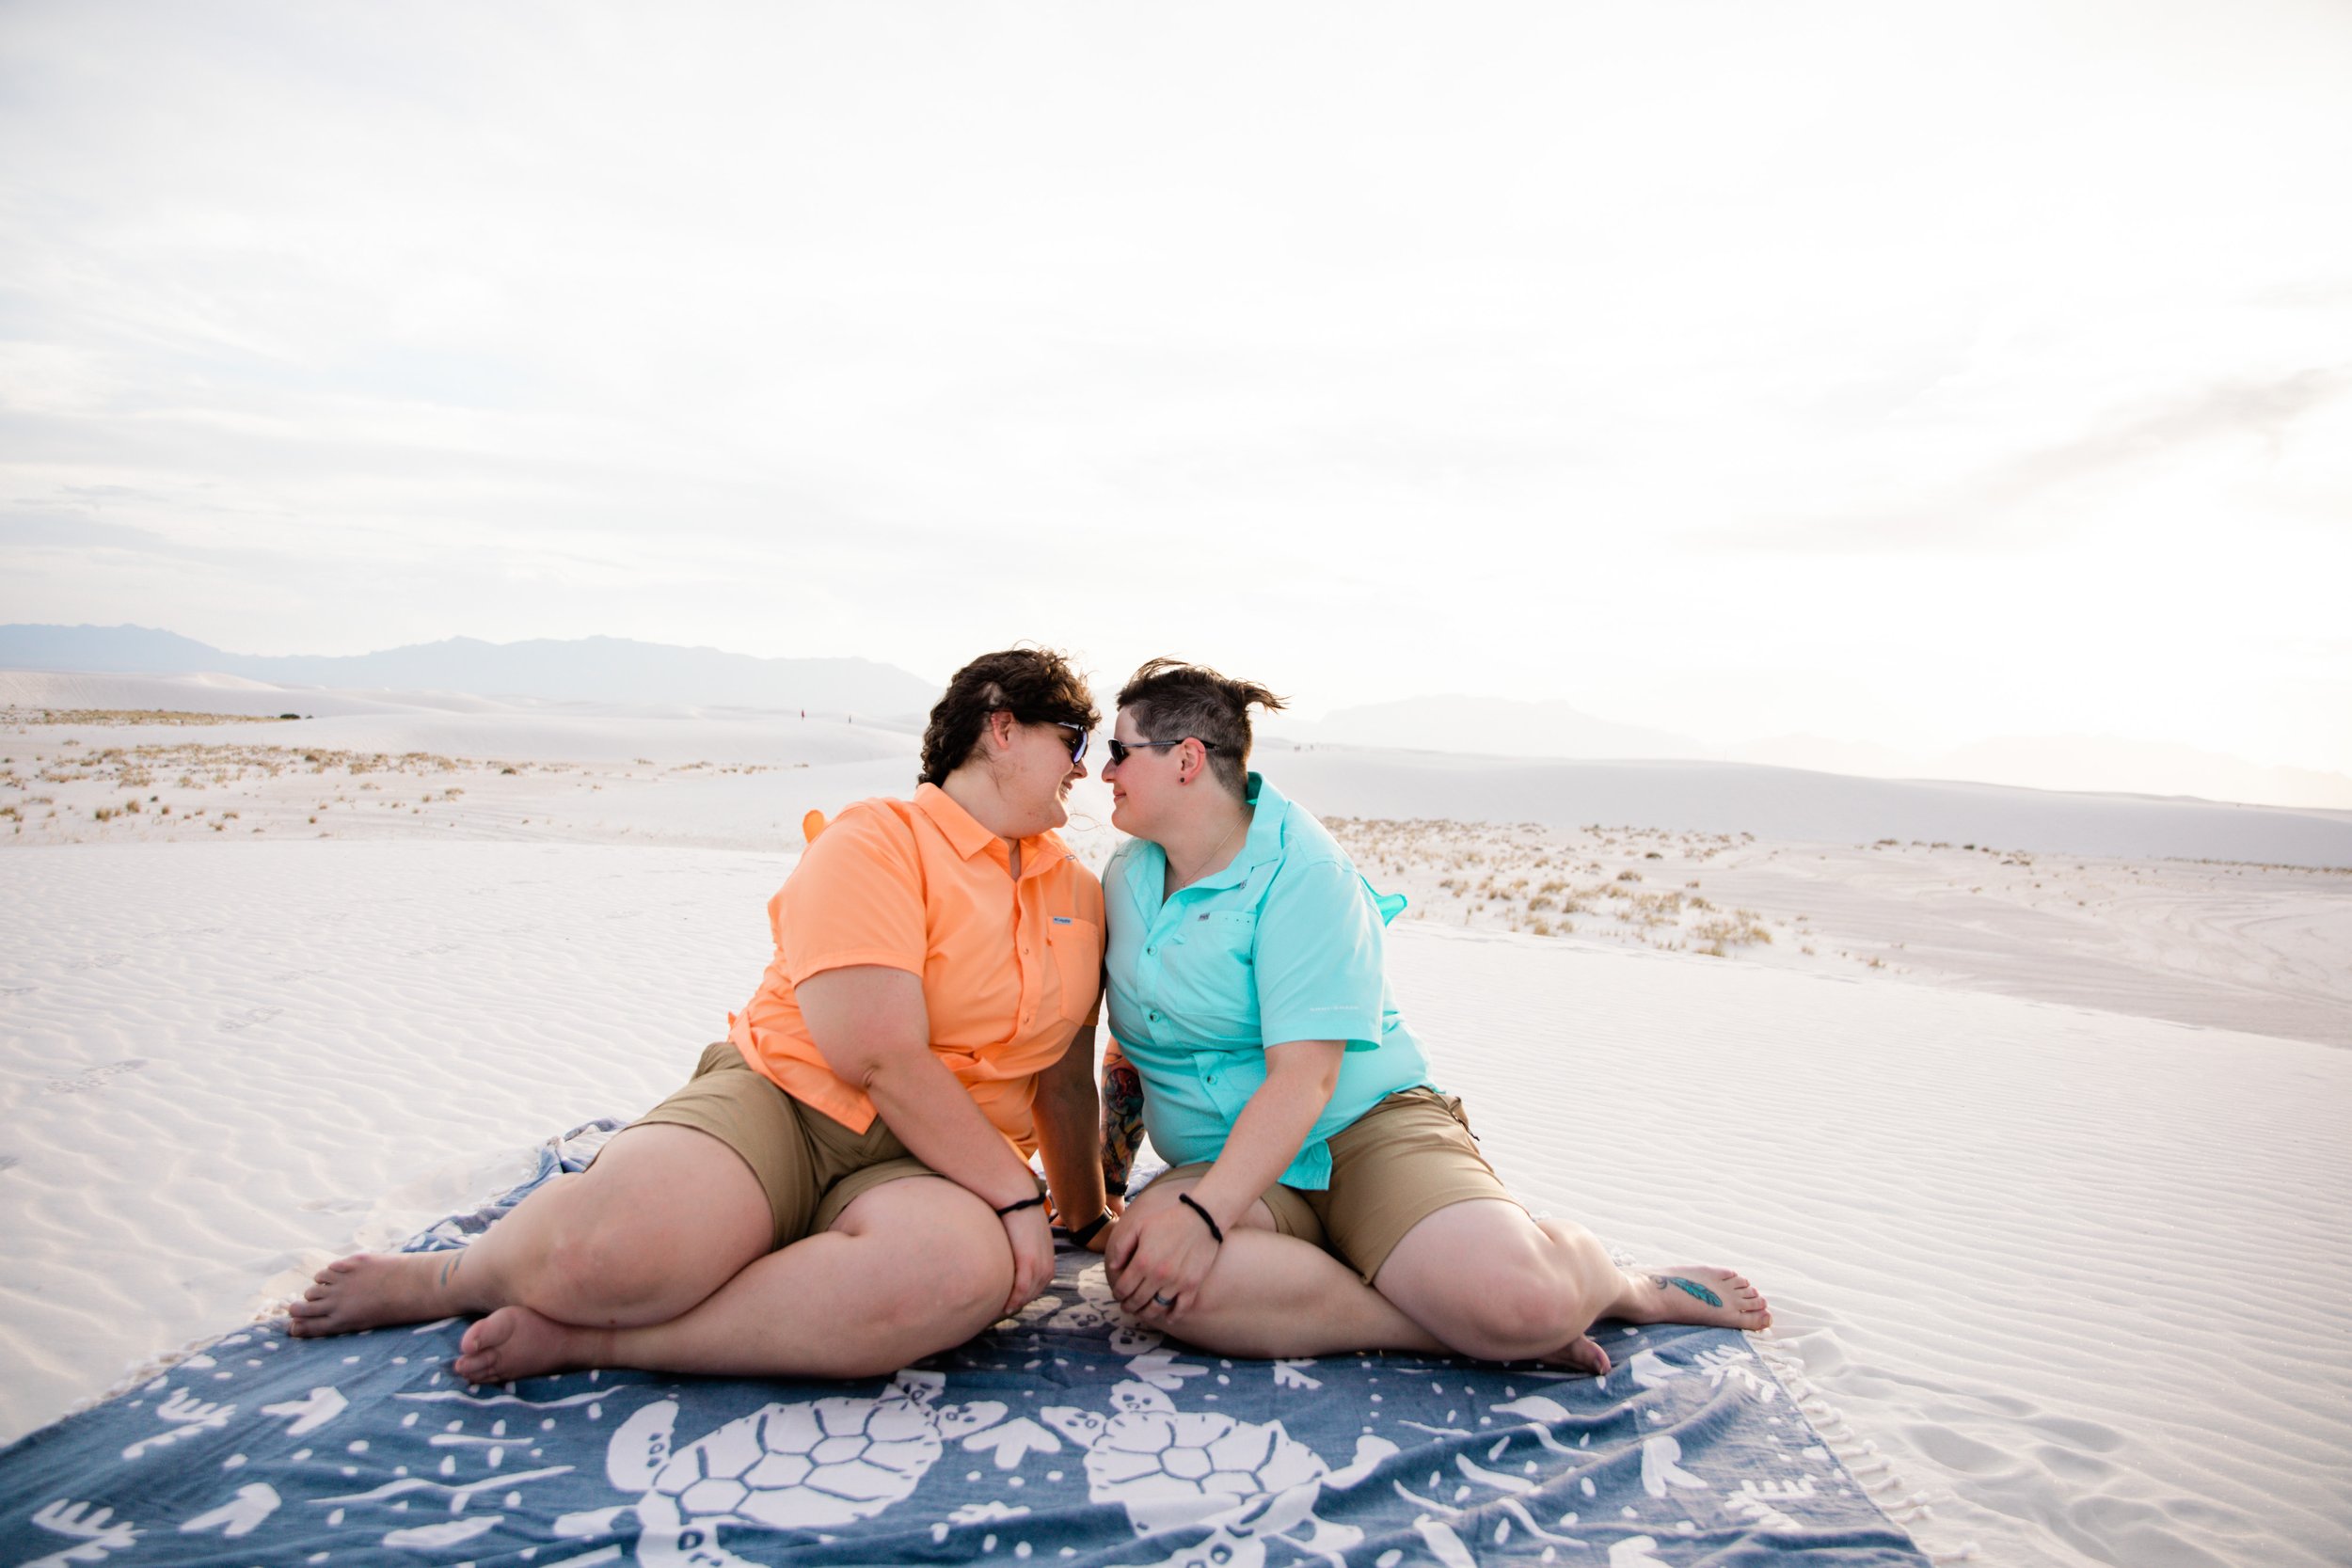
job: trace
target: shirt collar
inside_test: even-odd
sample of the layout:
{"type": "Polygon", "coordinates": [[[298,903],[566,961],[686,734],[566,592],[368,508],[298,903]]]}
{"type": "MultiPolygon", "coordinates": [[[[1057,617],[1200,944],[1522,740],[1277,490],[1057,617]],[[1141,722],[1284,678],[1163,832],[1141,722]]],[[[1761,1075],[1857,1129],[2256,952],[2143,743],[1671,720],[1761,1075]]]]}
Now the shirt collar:
{"type": "MultiPolygon", "coordinates": [[[[935,825],[961,859],[968,860],[993,849],[993,857],[1001,863],[1008,859],[1003,840],[984,827],[939,786],[929,783],[919,784],[913,801],[935,825]]],[[[1040,875],[1068,855],[1065,844],[1050,832],[1022,839],[1023,879],[1040,875]]]]}
{"type": "MultiPolygon", "coordinates": [[[[1280,859],[1289,801],[1255,770],[1247,774],[1245,800],[1256,808],[1241,847],[1227,865],[1179,891],[1204,892],[1247,884],[1260,865],[1280,859]]],[[[1154,870],[1165,863],[1165,851],[1153,845],[1157,856],[1154,870]]]]}

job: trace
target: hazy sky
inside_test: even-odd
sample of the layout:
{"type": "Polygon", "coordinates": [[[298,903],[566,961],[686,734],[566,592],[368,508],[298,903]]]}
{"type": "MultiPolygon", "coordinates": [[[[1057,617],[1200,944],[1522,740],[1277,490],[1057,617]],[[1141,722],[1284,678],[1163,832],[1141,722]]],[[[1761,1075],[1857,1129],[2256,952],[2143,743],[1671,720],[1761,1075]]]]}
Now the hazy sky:
{"type": "Polygon", "coordinates": [[[2081,731],[2184,742],[2280,764],[2352,769],[2352,8],[2327,3],[1077,6],[103,5],[9,0],[0,34],[0,620],[158,625],[242,653],[354,652],[445,637],[629,636],[768,655],[863,654],[939,677],[970,653],[1025,637],[1068,645],[1114,678],[1152,652],[1189,654],[1298,694],[1306,711],[1442,690],[1565,699],[1597,715],[1730,741],[1795,730],[1922,748],[1994,734],[2081,731]]]}

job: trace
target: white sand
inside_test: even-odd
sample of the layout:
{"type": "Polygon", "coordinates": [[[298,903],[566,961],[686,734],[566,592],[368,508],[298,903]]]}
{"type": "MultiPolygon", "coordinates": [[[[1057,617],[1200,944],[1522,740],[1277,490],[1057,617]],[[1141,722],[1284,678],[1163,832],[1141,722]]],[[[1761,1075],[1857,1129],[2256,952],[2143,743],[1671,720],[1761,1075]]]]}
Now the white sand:
{"type": "MultiPolygon", "coordinates": [[[[2350,1561],[2352,1158],[2340,1132],[2352,1090],[2345,986],[2352,877],[2187,863],[2032,836],[2106,815],[2112,803],[2000,790],[1891,801],[1917,829],[1877,849],[1863,824],[1820,844],[1766,835],[1746,768],[1724,801],[1687,789],[1649,833],[1578,834],[1599,813],[1446,809],[1451,801],[1534,786],[1410,758],[1310,753],[1263,759],[1308,803],[1417,828],[1352,827],[1387,850],[1373,878],[1416,896],[1391,948],[1399,992],[1505,1173],[1534,1200],[1652,1261],[1733,1261],[1763,1282],[1813,1386],[1926,1501],[1931,1545],[1977,1542],[1988,1562],[2314,1564],[2350,1561]],[[1590,901],[1568,936],[1533,934],[1536,890],[1553,876],[1590,901]],[[1439,889],[1475,851],[1481,876],[1552,858],[1518,894],[1439,889]],[[1698,953],[1700,923],[1738,908],[1772,937],[1698,953]],[[1598,886],[1703,895],[1716,908],[1634,911],[1598,886]],[[1449,816],[1538,819],[1518,832],[1434,821],[1449,816]]],[[[389,706],[299,726],[34,726],[5,731],[0,893],[0,1440],[20,1434],[112,1382],[128,1363],[228,1325],[332,1254],[381,1241],[499,1182],[536,1139],[596,1114],[629,1115],[668,1090],[751,990],[765,955],[764,900],[789,866],[800,810],[909,784],[914,737],[835,724],[389,706]],[[398,753],[431,733],[477,766],[295,766],[287,747],[398,753]],[[189,745],[256,752],[187,768],[189,745]],[[97,805],[136,794],[143,811],[95,821],[97,805]]],[[[2202,855],[2201,832],[2248,831],[2183,807],[2128,827],[2202,855]]],[[[2325,847],[2325,816],[2257,826],[2325,847]]]]}

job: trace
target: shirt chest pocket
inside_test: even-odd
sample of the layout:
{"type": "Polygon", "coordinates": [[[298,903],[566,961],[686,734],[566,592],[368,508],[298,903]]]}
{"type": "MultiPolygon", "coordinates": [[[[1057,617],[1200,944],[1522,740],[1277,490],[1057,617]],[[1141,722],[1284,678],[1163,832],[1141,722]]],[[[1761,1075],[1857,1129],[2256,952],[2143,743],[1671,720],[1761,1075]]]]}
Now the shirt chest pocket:
{"type": "Polygon", "coordinates": [[[1051,917],[1047,923],[1047,943],[1058,988],[1058,1016],[1070,1023],[1082,1023],[1094,1012],[1099,993],[1103,950],[1102,927],[1098,922],[1073,917],[1051,917]]]}
{"type": "Polygon", "coordinates": [[[1201,911],[1187,918],[1161,948],[1170,999],[1214,1034],[1246,1033],[1256,1015],[1255,940],[1257,916],[1255,910],[1201,911]]]}
{"type": "Polygon", "coordinates": [[[1254,963],[1257,913],[1254,910],[1214,910],[1196,912],[1178,928],[1179,945],[1190,961],[1202,964],[1220,963],[1251,967],[1254,963]]]}

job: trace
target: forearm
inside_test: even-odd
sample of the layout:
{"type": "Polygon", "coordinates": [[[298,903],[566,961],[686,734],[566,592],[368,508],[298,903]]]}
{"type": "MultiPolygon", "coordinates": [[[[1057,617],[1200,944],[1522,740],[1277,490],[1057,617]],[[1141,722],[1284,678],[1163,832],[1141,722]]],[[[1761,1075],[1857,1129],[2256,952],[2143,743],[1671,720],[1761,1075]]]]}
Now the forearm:
{"type": "Polygon", "coordinates": [[[1068,1079],[1041,1078],[1034,1108],[1037,1137],[1056,1215],[1061,1224],[1073,1229],[1083,1227],[1104,1212],[1104,1177],[1096,1152],[1098,1097],[1089,1073],[1068,1079]]]}
{"type": "Polygon", "coordinates": [[[1139,1072],[1128,1060],[1113,1037],[1104,1047],[1100,1102],[1100,1165],[1107,1192],[1123,1198],[1143,1135],[1143,1089],[1139,1072]]]}
{"type": "Polygon", "coordinates": [[[966,1089],[946,1068],[927,1053],[898,1057],[878,1065],[863,1085],[883,1122],[915,1158],[996,1209],[1035,1196],[1035,1179],[1001,1132],[982,1113],[966,1089]]]}

